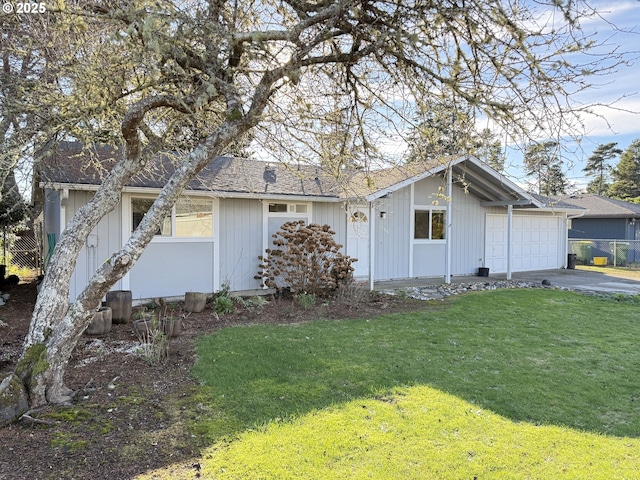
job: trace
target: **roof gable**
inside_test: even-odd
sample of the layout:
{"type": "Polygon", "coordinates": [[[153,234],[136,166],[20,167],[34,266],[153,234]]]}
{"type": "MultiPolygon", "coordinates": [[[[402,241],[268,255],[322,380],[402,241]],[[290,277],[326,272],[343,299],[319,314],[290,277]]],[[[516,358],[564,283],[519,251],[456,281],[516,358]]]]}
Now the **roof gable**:
{"type": "Polygon", "coordinates": [[[474,156],[468,155],[457,157],[443,157],[428,161],[394,167],[373,173],[374,183],[374,189],[366,194],[368,200],[373,200],[398,190],[430,176],[444,174],[449,167],[452,171],[452,181],[465,190],[475,195],[488,205],[513,205],[539,207],[544,207],[545,205],[503,175],[496,171],[474,156]],[[375,180],[380,181],[376,185],[375,180]]]}

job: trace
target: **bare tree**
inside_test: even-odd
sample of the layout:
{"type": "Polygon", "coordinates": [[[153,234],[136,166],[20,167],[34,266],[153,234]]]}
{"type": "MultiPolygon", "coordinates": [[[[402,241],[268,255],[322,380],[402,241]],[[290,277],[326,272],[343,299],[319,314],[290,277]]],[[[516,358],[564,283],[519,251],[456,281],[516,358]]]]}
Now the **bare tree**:
{"type": "Polygon", "coordinates": [[[69,3],[65,9],[48,13],[55,19],[46,25],[47,42],[56,46],[56,56],[48,65],[48,75],[56,80],[38,90],[36,109],[49,138],[72,138],[89,145],[98,142],[122,146],[122,154],[90,202],[76,212],[59,239],[42,285],[16,374],[3,382],[0,394],[17,389],[31,407],[70,400],[72,393],[64,384],[64,375],[71,353],[102,297],[134,265],[189,181],[215,157],[239,147],[250,133],[255,144],[285,160],[288,155],[330,162],[322,153],[337,151],[319,131],[332,132],[327,123],[338,125],[333,131],[349,144],[339,149],[367,163],[381,156],[375,145],[381,136],[403,131],[406,122],[438,95],[453,99],[463,111],[477,112],[526,135],[533,125],[555,129],[573,125],[576,112],[569,99],[570,92],[588,87],[587,73],[602,72],[617,60],[606,65],[569,63],[566,53],[586,50],[590,46],[579,29],[581,18],[593,13],[579,2],[536,2],[528,7],[518,1],[446,0],[440,2],[369,0],[268,0],[225,2],[217,0],[113,0],[69,3]],[[177,150],[176,169],[142,221],[124,245],[102,264],[76,299],[68,305],[69,283],[81,247],[100,219],[118,204],[123,186],[155,153],[177,150]],[[347,135],[342,127],[347,120],[351,128],[347,135]],[[551,25],[549,12],[558,14],[551,25]]]}

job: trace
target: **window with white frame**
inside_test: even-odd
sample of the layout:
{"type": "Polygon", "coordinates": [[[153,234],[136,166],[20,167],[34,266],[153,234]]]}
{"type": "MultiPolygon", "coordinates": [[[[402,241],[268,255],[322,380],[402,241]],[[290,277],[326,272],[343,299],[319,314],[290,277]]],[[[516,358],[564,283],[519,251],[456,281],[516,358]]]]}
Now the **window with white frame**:
{"type": "MultiPolygon", "coordinates": [[[[156,235],[166,237],[213,237],[213,200],[204,198],[183,197],[178,200],[174,206],[171,214],[164,219],[156,235]]],[[[135,198],[131,198],[132,231],[138,226],[150,208],[155,199],[147,198],[135,198]]]]}
{"type": "Polygon", "coordinates": [[[307,213],[307,204],[280,203],[268,203],[268,209],[269,213],[307,213]]]}
{"type": "Polygon", "coordinates": [[[414,215],[414,239],[419,240],[445,240],[445,230],[446,210],[442,209],[428,208],[423,209],[416,209],[414,215]]]}

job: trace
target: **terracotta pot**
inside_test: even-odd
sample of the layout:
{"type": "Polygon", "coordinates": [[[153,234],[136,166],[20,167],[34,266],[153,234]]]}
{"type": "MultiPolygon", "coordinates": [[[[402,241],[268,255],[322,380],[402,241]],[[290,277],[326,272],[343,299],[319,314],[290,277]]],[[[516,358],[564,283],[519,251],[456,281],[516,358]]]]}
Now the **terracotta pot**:
{"type": "Polygon", "coordinates": [[[106,296],[106,305],[112,309],[112,321],[117,324],[130,322],[132,314],[132,292],[129,290],[117,290],[115,291],[109,291],[106,296]]]}
{"type": "Polygon", "coordinates": [[[205,293],[195,292],[185,292],[185,298],[184,311],[198,313],[203,311],[206,305],[207,298],[205,293]]]}
{"type": "Polygon", "coordinates": [[[86,329],[84,333],[88,335],[102,335],[106,334],[110,332],[112,327],[112,312],[111,308],[107,307],[100,307],[94,315],[92,320],[86,329]]]}

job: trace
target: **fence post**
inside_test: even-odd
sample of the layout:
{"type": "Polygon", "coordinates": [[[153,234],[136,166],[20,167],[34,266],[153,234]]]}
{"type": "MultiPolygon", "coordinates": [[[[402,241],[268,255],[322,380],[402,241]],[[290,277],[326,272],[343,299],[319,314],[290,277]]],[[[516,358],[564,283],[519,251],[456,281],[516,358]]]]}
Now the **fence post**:
{"type": "Polygon", "coordinates": [[[617,243],[616,239],[614,239],[613,244],[613,266],[616,267],[617,257],[617,243]]]}

